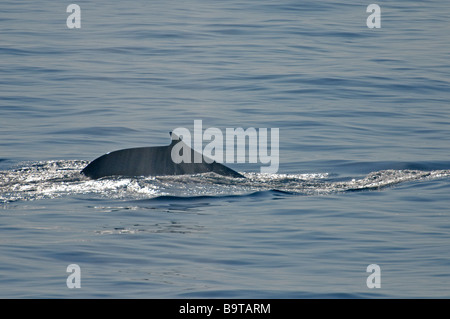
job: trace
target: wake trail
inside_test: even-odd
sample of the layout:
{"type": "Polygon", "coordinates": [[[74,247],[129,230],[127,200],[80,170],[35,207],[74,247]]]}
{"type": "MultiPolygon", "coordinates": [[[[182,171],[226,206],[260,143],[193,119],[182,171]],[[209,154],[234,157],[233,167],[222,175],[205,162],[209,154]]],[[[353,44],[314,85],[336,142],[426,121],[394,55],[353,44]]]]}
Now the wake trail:
{"type": "Polygon", "coordinates": [[[92,180],[79,173],[87,165],[88,161],[71,160],[26,163],[13,169],[0,171],[0,203],[58,198],[66,196],[80,195],[89,198],[134,200],[139,199],[149,199],[164,196],[187,198],[191,197],[210,196],[216,197],[234,195],[247,195],[253,193],[274,190],[292,194],[305,195],[323,195],[344,192],[380,189],[401,183],[418,180],[426,180],[450,177],[450,170],[434,170],[430,171],[414,170],[384,170],[373,172],[361,178],[336,181],[327,173],[301,174],[282,174],[242,173],[246,179],[221,176],[214,173],[207,173],[191,175],[125,178],[121,177],[112,177],[92,180]]]}

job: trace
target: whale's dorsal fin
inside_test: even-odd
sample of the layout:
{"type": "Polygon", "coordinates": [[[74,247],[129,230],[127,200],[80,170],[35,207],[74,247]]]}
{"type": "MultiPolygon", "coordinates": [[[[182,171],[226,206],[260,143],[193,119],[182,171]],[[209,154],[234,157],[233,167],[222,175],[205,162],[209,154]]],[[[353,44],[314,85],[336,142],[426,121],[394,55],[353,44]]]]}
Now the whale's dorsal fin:
{"type": "Polygon", "coordinates": [[[239,178],[244,178],[244,176],[233,170],[221,164],[208,159],[205,162],[205,157],[201,156],[201,163],[195,163],[194,158],[195,154],[200,154],[188,147],[177,135],[170,131],[171,141],[169,145],[165,146],[134,148],[119,150],[108,153],[94,160],[80,172],[88,177],[95,179],[110,176],[125,176],[129,177],[136,176],[153,176],[174,175],[195,174],[213,172],[221,175],[239,178]],[[172,158],[172,148],[179,143],[183,143],[182,147],[191,150],[191,159],[190,163],[175,163],[172,158]]]}

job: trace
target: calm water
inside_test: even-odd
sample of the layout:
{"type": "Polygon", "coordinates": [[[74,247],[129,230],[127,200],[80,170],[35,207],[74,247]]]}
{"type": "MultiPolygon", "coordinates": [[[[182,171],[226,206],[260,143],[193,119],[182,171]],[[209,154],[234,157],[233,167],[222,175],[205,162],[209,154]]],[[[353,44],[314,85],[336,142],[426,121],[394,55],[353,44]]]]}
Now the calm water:
{"type": "Polygon", "coordinates": [[[366,3],[278,1],[191,1],[173,3],[166,1],[77,1],[81,9],[81,29],[67,29],[68,3],[3,1],[0,7],[0,281],[0,298],[31,298],[221,298],[375,298],[450,297],[450,8],[446,1],[401,1],[381,3],[381,29],[368,29],[366,3]],[[91,160],[107,152],[128,147],[168,145],[170,131],[178,127],[193,128],[194,120],[202,120],[204,127],[280,128],[280,168],[278,174],[260,175],[258,164],[229,164],[248,177],[245,181],[208,175],[198,176],[88,180],[78,173],[91,160]],[[81,289],[67,289],[67,265],[78,264],[81,270],[81,289]],[[381,288],[369,289],[366,284],[368,264],[378,264],[381,269],[381,288]]]}

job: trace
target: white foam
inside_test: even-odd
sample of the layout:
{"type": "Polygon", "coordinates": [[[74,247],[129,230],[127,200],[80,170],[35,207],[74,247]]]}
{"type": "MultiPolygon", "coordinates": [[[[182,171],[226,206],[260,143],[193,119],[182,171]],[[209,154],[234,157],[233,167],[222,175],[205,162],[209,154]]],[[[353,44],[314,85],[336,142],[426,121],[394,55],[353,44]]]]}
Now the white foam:
{"type": "Polygon", "coordinates": [[[346,181],[330,181],[328,173],[300,174],[281,174],[243,173],[247,179],[237,179],[218,175],[213,173],[192,175],[131,178],[105,178],[97,180],[90,180],[79,173],[88,162],[82,161],[49,161],[26,164],[13,170],[0,171],[0,202],[10,202],[20,200],[33,200],[76,195],[85,195],[89,197],[119,199],[146,199],[166,195],[183,197],[208,196],[239,195],[268,190],[277,190],[308,195],[333,193],[354,190],[377,189],[408,181],[446,177],[450,176],[450,170],[423,171],[415,170],[385,170],[371,173],[360,179],[350,179],[346,181]]]}

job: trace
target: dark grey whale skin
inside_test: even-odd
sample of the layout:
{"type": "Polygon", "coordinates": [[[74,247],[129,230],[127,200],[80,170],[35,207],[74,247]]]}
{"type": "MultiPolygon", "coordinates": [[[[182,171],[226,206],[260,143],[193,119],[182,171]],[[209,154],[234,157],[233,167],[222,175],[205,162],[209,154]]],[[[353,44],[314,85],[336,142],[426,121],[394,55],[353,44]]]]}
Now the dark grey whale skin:
{"type": "MultiPolygon", "coordinates": [[[[94,160],[83,169],[81,173],[90,178],[95,179],[111,176],[121,176],[126,177],[149,176],[180,175],[213,172],[225,176],[237,178],[245,178],[244,176],[233,170],[217,162],[207,163],[202,156],[202,163],[194,163],[194,153],[200,154],[191,149],[191,154],[192,158],[191,163],[177,163],[173,162],[171,155],[172,148],[178,143],[184,143],[180,138],[171,133],[172,141],[170,145],[164,146],[133,148],[120,150],[108,153],[94,160]]],[[[189,147],[185,144],[184,146],[189,147]]]]}

